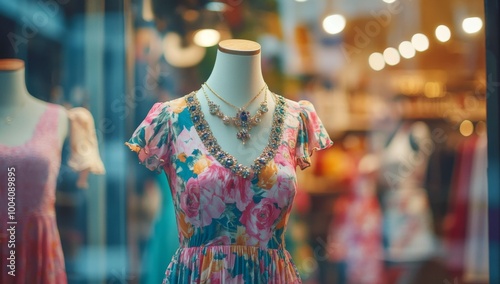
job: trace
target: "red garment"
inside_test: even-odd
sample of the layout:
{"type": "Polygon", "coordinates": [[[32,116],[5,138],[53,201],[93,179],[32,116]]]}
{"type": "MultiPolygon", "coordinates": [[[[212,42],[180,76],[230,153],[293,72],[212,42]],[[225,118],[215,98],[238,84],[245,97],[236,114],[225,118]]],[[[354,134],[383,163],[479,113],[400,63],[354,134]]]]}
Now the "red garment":
{"type": "Polygon", "coordinates": [[[471,173],[476,145],[477,137],[471,137],[462,143],[459,147],[458,153],[453,175],[450,197],[450,209],[445,221],[444,227],[444,238],[446,246],[448,267],[454,276],[461,277],[463,273],[464,263],[464,246],[466,238],[469,205],[468,198],[470,189],[471,173]]]}
{"type": "Polygon", "coordinates": [[[1,258],[0,263],[1,270],[0,283],[5,284],[12,283],[49,284],[53,283],[62,284],[67,283],[63,255],[55,215],[55,188],[61,161],[61,145],[58,135],[58,122],[60,110],[58,106],[49,104],[40,119],[30,140],[19,146],[12,146],[0,145],[0,254],[1,258]],[[13,239],[7,229],[11,226],[15,226],[15,277],[9,275],[8,260],[10,253],[14,248],[9,248],[8,240],[13,239]],[[15,188],[15,205],[15,212],[14,219],[8,219],[8,171],[15,186],[11,183],[11,188],[15,188]],[[9,220],[18,224],[7,224],[9,220]]]}

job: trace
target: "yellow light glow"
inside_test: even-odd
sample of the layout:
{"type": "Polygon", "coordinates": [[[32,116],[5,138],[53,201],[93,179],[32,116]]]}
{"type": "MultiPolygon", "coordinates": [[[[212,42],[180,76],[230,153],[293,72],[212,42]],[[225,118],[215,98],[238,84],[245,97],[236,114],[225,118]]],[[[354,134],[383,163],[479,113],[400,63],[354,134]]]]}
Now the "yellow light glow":
{"type": "Polygon", "coordinates": [[[451,37],[451,32],[449,28],[445,25],[440,25],[436,28],[435,33],[435,35],[437,39],[441,42],[447,42],[451,37]]]}
{"type": "Polygon", "coordinates": [[[444,85],[440,82],[434,82],[428,81],[430,82],[426,82],[424,86],[424,95],[429,98],[434,98],[443,97],[444,95],[444,85]]]}
{"type": "Polygon", "coordinates": [[[390,4],[396,1],[397,0],[383,0],[383,2],[390,4]]]}
{"type": "Polygon", "coordinates": [[[346,20],[344,16],[337,14],[333,15],[330,15],[326,17],[323,21],[323,27],[326,32],[330,34],[337,34],[341,32],[345,28],[346,24],[346,20]]]}
{"type": "Polygon", "coordinates": [[[399,52],[403,58],[409,59],[414,57],[416,53],[416,51],[414,47],[410,41],[403,41],[399,46],[399,52]]]}
{"type": "Polygon", "coordinates": [[[382,70],[385,66],[385,62],[384,57],[381,53],[375,52],[377,53],[372,53],[369,57],[368,61],[370,66],[373,70],[378,71],[382,70]]]}
{"type": "Polygon", "coordinates": [[[387,64],[392,66],[398,64],[400,61],[400,56],[398,50],[394,48],[390,47],[385,49],[383,55],[384,59],[387,64]]]}
{"type": "Polygon", "coordinates": [[[152,0],[145,0],[143,1],[142,12],[142,16],[145,21],[149,22],[154,20],[154,15],[152,10],[151,1],[152,0]]]}
{"type": "Polygon", "coordinates": [[[204,58],[206,52],[206,48],[197,45],[193,43],[188,44],[190,45],[185,46],[182,39],[179,34],[173,32],[169,32],[164,36],[162,45],[163,49],[163,55],[166,61],[171,65],[175,67],[184,68],[195,66],[197,64],[204,58]]]}
{"type": "Polygon", "coordinates": [[[198,30],[195,34],[193,39],[196,44],[203,47],[208,47],[216,45],[220,40],[220,34],[217,30],[211,29],[201,29],[203,30],[198,30]]]}
{"type": "Polygon", "coordinates": [[[412,37],[411,42],[416,51],[422,52],[428,49],[429,47],[429,42],[428,38],[424,34],[418,33],[412,37]]]}
{"type": "Polygon", "coordinates": [[[471,135],[473,133],[474,129],[473,123],[469,120],[464,120],[460,125],[460,132],[463,136],[467,137],[471,135]]]}
{"type": "Polygon", "coordinates": [[[462,23],[462,27],[465,32],[469,34],[476,33],[482,29],[483,23],[480,17],[470,17],[465,19],[464,19],[462,23]]]}

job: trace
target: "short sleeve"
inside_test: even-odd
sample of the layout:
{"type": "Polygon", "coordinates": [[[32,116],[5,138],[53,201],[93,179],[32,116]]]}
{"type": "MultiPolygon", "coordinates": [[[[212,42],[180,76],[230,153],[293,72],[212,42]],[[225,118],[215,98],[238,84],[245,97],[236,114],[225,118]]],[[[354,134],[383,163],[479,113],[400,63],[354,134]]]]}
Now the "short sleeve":
{"type": "Polygon", "coordinates": [[[67,110],[70,129],[70,147],[71,151],[68,166],[75,171],[80,173],[81,176],[78,182],[78,186],[83,188],[87,187],[87,175],[89,172],[95,174],[105,174],[105,169],[100,156],[94,122],[92,115],[87,109],[81,107],[77,107],[67,110]]]}
{"type": "Polygon", "coordinates": [[[156,103],[150,110],[146,117],[137,128],[128,142],[125,143],[131,150],[137,153],[140,163],[144,165],[149,169],[153,171],[160,171],[165,162],[165,156],[167,153],[169,141],[169,132],[170,114],[166,103],[156,103]]]}
{"type": "Polygon", "coordinates": [[[308,101],[303,100],[298,102],[300,107],[299,120],[299,128],[296,146],[296,164],[303,170],[311,165],[311,160],[310,158],[314,151],[325,149],[331,147],[333,144],[326,130],[316,112],[313,105],[308,101]]]}

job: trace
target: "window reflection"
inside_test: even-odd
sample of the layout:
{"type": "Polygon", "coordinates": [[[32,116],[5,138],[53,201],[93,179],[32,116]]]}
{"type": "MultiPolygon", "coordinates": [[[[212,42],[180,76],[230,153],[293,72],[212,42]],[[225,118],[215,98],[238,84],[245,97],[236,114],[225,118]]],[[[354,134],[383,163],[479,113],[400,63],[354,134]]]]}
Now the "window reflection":
{"type": "MultiPolygon", "coordinates": [[[[69,283],[120,282],[159,283],[178,244],[172,197],[165,176],[152,174],[139,165],[123,144],[154,103],[178,98],[198,88],[211,72],[219,40],[244,37],[262,44],[263,74],[271,90],[293,100],[307,99],[313,102],[335,144],[331,149],[315,154],[312,168],[299,174],[300,187],[288,225],[287,246],[305,283],[455,283],[488,283],[488,270],[486,156],[486,98],[491,91],[486,88],[483,3],[479,1],[367,1],[169,1],[147,0],[119,1],[35,1],[0,2],[1,58],[21,58],[27,62],[27,88],[35,97],[67,107],[85,107],[93,114],[100,151],[108,173],[103,177],[91,176],[89,190],[81,191],[76,186],[77,175],[64,166],[60,171],[57,196],[57,217],[69,283]]],[[[63,165],[68,158],[63,150],[63,165]]]]}

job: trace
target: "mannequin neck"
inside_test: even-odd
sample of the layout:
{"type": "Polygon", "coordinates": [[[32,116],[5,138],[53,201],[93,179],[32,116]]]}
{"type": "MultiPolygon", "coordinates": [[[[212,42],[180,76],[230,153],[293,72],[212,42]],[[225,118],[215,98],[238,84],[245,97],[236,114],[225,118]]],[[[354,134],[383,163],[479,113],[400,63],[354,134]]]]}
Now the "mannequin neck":
{"type": "Polygon", "coordinates": [[[0,105],[5,106],[12,106],[25,104],[30,97],[25,84],[25,71],[24,67],[15,70],[3,69],[0,68],[0,105]]]}
{"type": "Polygon", "coordinates": [[[219,49],[217,53],[216,61],[211,74],[206,83],[219,95],[236,106],[242,106],[254,97],[264,87],[265,83],[261,70],[261,62],[260,51],[256,54],[244,55],[228,53],[219,49]]]}

